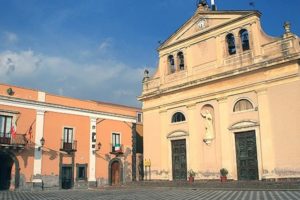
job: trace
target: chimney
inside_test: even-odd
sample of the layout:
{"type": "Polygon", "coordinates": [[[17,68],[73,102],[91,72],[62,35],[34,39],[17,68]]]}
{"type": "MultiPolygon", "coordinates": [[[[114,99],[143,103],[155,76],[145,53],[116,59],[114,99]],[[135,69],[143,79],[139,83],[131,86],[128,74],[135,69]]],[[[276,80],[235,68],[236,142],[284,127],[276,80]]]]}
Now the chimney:
{"type": "Polygon", "coordinates": [[[211,0],[211,7],[212,11],[216,11],[215,1],[213,0],[211,0]]]}

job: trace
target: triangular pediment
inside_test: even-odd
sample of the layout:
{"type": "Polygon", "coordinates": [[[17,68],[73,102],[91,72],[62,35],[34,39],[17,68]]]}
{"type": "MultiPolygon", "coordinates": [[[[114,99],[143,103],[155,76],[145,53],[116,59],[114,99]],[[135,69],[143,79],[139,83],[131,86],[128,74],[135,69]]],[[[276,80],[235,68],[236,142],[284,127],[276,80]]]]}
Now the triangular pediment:
{"type": "Polygon", "coordinates": [[[204,34],[209,32],[212,30],[220,28],[248,16],[252,14],[259,14],[258,12],[254,11],[206,11],[204,12],[196,12],[194,16],[193,16],[182,26],[162,44],[159,48],[160,49],[161,49],[176,43],[196,36],[200,34],[204,34]]]}

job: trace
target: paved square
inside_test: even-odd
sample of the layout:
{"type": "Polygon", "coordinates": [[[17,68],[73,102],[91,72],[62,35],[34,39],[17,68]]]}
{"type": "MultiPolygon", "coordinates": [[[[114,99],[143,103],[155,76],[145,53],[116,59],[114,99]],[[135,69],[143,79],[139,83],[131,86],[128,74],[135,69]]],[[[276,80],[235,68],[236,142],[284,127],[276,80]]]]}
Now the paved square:
{"type": "Polygon", "coordinates": [[[3,200],[71,200],[119,200],[133,200],[137,199],[142,200],[190,200],[300,200],[300,191],[255,191],[211,190],[207,190],[192,188],[139,188],[119,188],[117,189],[83,190],[61,190],[57,191],[13,192],[6,191],[4,192],[0,192],[0,199],[3,200]]]}

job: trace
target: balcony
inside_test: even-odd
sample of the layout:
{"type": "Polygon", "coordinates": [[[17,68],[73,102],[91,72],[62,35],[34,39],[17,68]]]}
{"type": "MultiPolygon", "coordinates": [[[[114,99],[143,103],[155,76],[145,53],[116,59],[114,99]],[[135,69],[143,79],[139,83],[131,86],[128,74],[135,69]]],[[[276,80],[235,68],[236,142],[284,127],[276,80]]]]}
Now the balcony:
{"type": "Polygon", "coordinates": [[[11,135],[5,136],[0,136],[0,149],[6,149],[19,150],[24,149],[25,145],[27,144],[27,140],[25,136],[25,134],[16,134],[16,136],[15,137],[11,137],[11,135]]]}
{"type": "Polygon", "coordinates": [[[110,154],[119,155],[124,154],[124,150],[123,152],[124,148],[123,150],[123,145],[117,145],[111,144],[111,150],[110,154]]]}
{"type": "Polygon", "coordinates": [[[60,151],[63,151],[69,153],[78,151],[77,150],[77,142],[78,141],[74,140],[71,142],[66,142],[63,140],[61,140],[61,146],[60,151]]]}

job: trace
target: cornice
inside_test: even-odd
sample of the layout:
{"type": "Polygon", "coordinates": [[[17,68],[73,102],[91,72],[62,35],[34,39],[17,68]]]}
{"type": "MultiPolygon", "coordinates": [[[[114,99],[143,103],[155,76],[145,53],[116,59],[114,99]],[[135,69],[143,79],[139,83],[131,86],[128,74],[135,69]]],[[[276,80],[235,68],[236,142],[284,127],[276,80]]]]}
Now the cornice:
{"type": "Polygon", "coordinates": [[[0,105],[7,105],[11,106],[20,107],[37,110],[37,111],[42,112],[46,112],[48,111],[62,113],[67,114],[71,114],[85,116],[97,118],[108,119],[122,121],[136,123],[136,121],[135,117],[131,116],[112,113],[97,111],[92,110],[73,107],[43,102],[38,102],[38,101],[19,99],[21,98],[9,97],[0,95],[0,105]]]}
{"type": "MultiPolygon", "coordinates": [[[[196,101],[196,104],[205,102],[213,100],[217,100],[220,103],[225,102],[227,101],[227,94],[235,90],[238,91],[238,90],[242,90],[249,89],[245,92],[255,92],[259,91],[256,89],[252,89],[255,87],[262,86],[263,89],[260,90],[266,90],[266,84],[271,83],[278,81],[282,81],[281,80],[294,78],[300,76],[297,74],[293,74],[286,76],[277,78],[270,80],[266,80],[250,84],[232,88],[211,93],[188,98],[186,99],[181,100],[163,104],[160,105],[147,108],[143,108],[143,112],[145,112],[161,108],[162,107],[168,107],[173,106],[177,104],[189,104],[186,102],[196,101]]],[[[228,95],[228,96],[232,96],[233,95],[228,95]]],[[[235,94],[239,94],[241,93],[237,93],[235,94]]]]}

